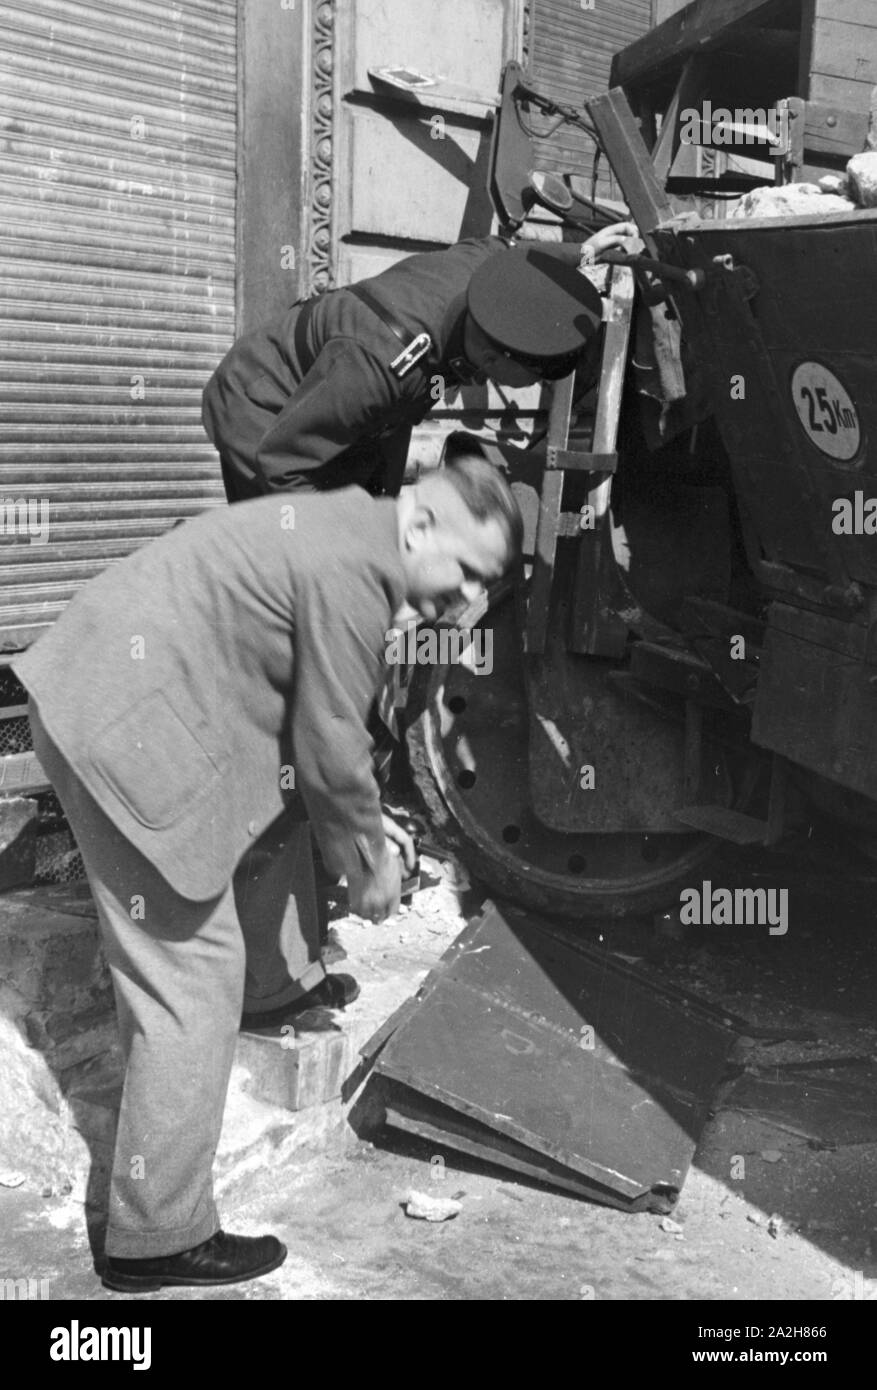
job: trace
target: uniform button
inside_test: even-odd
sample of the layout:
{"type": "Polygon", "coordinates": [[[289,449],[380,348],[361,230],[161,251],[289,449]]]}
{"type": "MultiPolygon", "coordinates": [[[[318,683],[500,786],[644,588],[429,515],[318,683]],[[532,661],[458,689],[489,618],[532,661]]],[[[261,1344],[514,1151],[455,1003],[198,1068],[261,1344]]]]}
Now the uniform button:
{"type": "Polygon", "coordinates": [[[257,825],[255,821],[250,821],[248,825],[248,833],[253,837],[256,833],[257,829],[257,825]]]}

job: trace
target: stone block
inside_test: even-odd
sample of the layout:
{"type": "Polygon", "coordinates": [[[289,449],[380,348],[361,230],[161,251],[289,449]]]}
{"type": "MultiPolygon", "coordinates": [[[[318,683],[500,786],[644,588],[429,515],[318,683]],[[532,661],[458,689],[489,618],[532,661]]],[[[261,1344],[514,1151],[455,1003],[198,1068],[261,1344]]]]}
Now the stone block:
{"type": "Polygon", "coordinates": [[[250,1090],[265,1101],[295,1112],[340,1097],[345,1077],[354,1065],[350,1038],[335,1026],[325,1030],[289,1032],[281,1035],[240,1034],[235,1059],[250,1073],[250,1090]]]}
{"type": "Polygon", "coordinates": [[[74,1066],[109,1053],[117,1044],[118,1034],[112,994],[106,991],[102,998],[98,997],[90,1008],[77,1011],[65,1011],[55,1008],[44,1010],[29,1010],[22,1021],[30,1044],[45,1054],[56,1072],[63,1072],[74,1066]]]}
{"type": "Polygon", "coordinates": [[[110,981],[100,944],[97,922],[90,916],[68,914],[42,908],[37,899],[21,900],[13,893],[0,898],[0,981],[18,994],[25,1003],[67,1011],[105,1001],[110,981]]]}

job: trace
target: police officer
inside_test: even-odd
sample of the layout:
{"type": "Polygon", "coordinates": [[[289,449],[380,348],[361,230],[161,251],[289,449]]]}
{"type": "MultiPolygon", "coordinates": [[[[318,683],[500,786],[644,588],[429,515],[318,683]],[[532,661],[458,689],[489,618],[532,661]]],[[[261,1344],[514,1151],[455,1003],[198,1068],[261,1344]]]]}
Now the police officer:
{"type": "MultiPolygon", "coordinates": [[[[578,268],[582,247],[529,242],[514,248],[497,236],[463,241],[447,250],[412,255],[374,277],[291,306],[281,317],[236,342],[204,389],[204,426],[219,452],[228,499],[235,502],[276,490],[321,489],[358,484],[375,493],[397,494],[402,482],[412,426],[420,422],[448,387],[489,380],[517,389],[570,372],[602,320],[600,297],[578,268]]],[[[585,244],[586,260],[621,240],[619,229],[607,228],[585,244]]]]}

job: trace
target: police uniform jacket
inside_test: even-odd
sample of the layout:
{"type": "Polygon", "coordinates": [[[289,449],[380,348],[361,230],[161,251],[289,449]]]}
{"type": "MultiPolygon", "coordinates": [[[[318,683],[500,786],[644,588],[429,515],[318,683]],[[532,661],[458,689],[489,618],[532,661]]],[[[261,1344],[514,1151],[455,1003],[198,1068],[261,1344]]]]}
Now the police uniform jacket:
{"type": "Polygon", "coordinates": [[[287,310],[281,318],[238,340],[209,381],[203,399],[203,423],[221,458],[227,491],[232,500],[276,490],[336,487],[355,482],[365,484],[377,469],[386,492],[399,492],[411,431],[455,380],[463,358],[463,328],[468,280],[486,258],[506,251],[507,243],[495,236],[464,241],[447,250],[413,255],[361,284],[411,338],[425,331],[433,341],[429,355],[400,378],[389,368],[403,346],[387,322],[344,287],[287,310]]]}
{"type": "Polygon", "coordinates": [[[328,865],[339,873],[376,855],[385,841],[365,719],[384,672],[385,634],[404,597],[395,503],[351,488],[327,494],[268,497],[201,515],[106,570],[79,593],[54,626],[14,664],[55,744],[105,813],[183,898],[206,901],[224,890],[241,855],[296,795],[301,797],[328,865]]]}

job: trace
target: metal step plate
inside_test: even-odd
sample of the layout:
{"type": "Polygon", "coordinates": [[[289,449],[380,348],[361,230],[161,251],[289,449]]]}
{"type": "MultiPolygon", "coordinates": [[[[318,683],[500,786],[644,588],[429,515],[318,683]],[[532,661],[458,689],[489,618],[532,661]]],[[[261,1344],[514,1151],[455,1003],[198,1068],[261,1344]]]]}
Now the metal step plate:
{"type": "Polygon", "coordinates": [[[726,807],[711,805],[681,807],[675,814],[676,819],[688,827],[740,845],[767,843],[768,826],[767,822],[726,807]]]}

